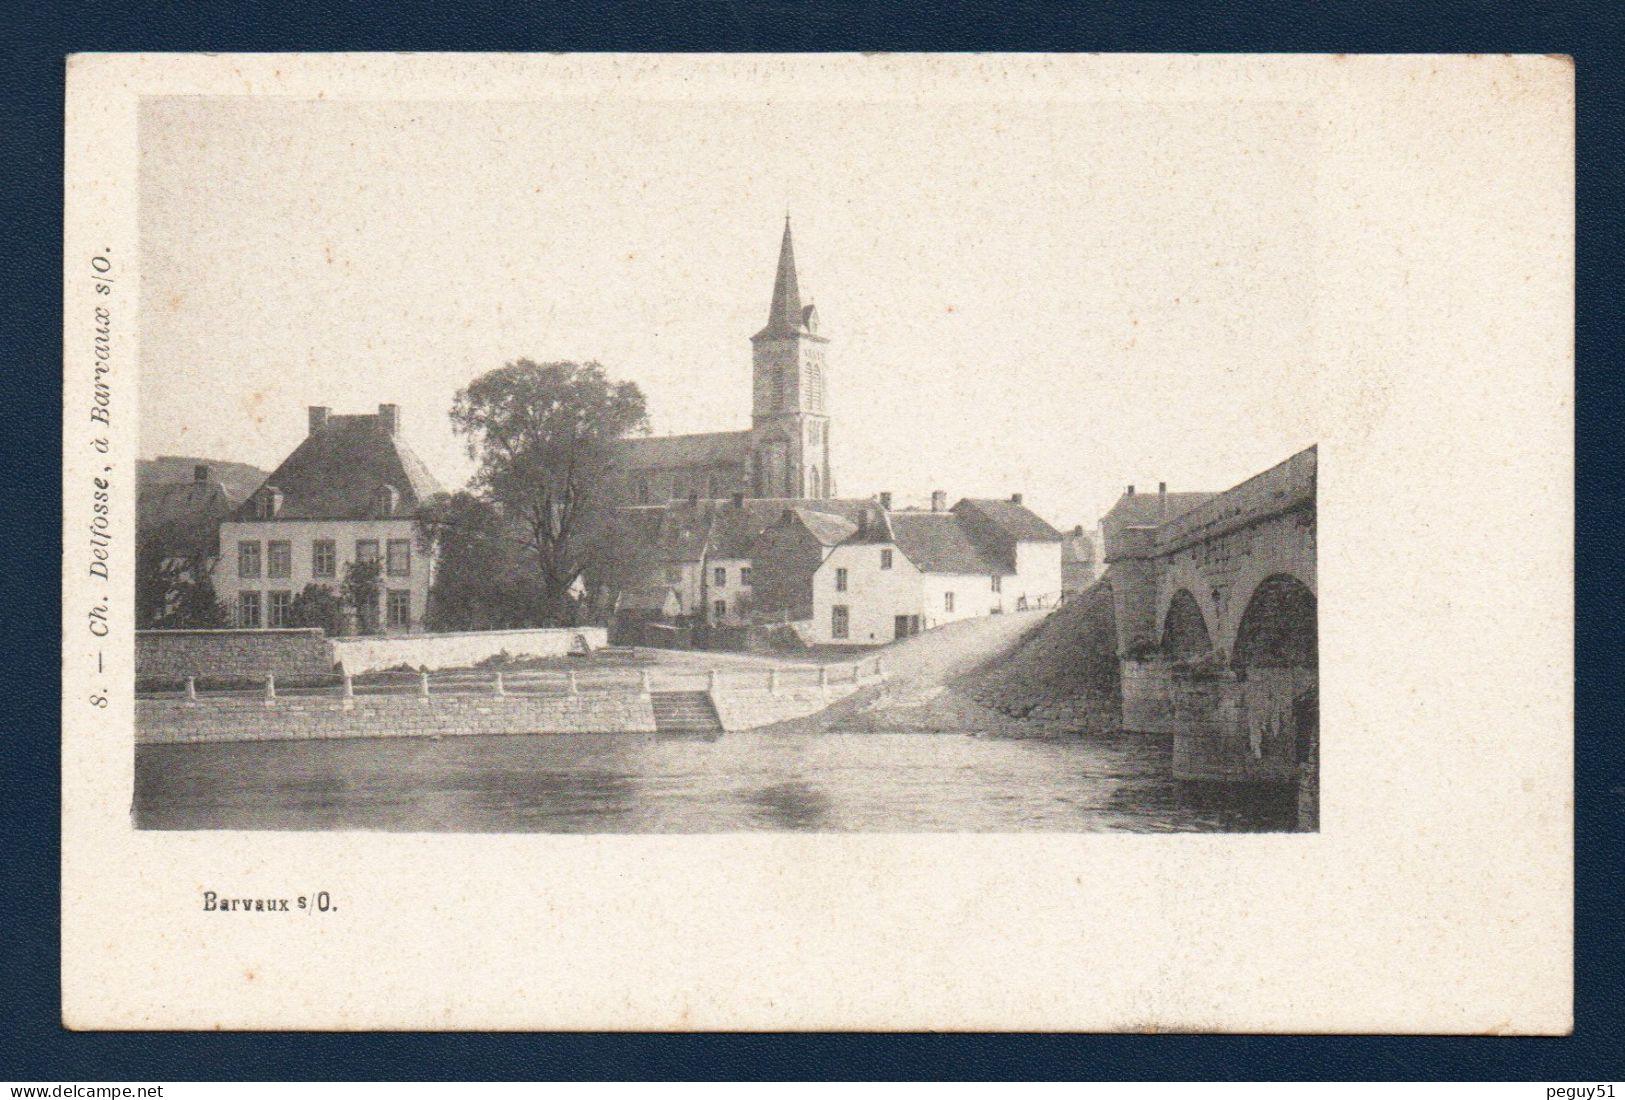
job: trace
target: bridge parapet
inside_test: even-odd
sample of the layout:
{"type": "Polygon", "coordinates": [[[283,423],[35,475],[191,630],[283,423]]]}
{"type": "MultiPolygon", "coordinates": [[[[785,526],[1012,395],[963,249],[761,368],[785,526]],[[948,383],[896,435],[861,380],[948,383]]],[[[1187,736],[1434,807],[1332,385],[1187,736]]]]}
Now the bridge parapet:
{"type": "Polygon", "coordinates": [[[1294,510],[1316,505],[1317,448],[1312,446],[1155,528],[1155,556],[1169,555],[1191,545],[1218,538],[1228,533],[1294,510]]]}

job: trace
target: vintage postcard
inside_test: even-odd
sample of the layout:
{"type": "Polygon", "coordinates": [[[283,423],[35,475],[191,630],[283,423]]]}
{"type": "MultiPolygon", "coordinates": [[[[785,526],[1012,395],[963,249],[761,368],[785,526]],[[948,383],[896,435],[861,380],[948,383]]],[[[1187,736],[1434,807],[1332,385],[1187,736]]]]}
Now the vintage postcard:
{"type": "Polygon", "coordinates": [[[1573,70],[1554,57],[815,55],[811,56],[83,55],[69,60],[66,185],[63,1017],[70,1028],[1166,1030],[1565,1033],[1572,1019],[1573,70]]]}

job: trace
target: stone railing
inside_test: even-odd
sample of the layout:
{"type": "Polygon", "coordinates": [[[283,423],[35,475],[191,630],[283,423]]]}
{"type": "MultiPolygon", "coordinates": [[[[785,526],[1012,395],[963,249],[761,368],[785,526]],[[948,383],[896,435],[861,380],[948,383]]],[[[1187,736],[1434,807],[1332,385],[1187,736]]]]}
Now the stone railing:
{"type": "Polygon", "coordinates": [[[343,673],[337,686],[280,686],[276,673],[265,673],[257,690],[200,690],[196,677],[187,677],[181,690],[146,694],[137,699],[137,741],[145,743],[361,737],[654,731],[650,696],[657,692],[704,692],[710,697],[726,730],[747,729],[808,715],[884,677],[883,657],[875,656],[844,664],[696,669],[513,670],[379,673],[361,677],[343,673]]]}

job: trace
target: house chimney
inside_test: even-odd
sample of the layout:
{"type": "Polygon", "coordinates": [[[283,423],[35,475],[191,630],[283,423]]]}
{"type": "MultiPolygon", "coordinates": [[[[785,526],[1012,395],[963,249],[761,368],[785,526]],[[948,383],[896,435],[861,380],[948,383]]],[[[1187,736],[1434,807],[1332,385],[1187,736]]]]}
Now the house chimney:
{"type": "Polygon", "coordinates": [[[744,496],[744,492],[736,492],[732,494],[731,502],[733,507],[737,509],[743,507],[744,496]]]}
{"type": "Polygon", "coordinates": [[[1167,487],[1166,482],[1159,482],[1158,489],[1159,515],[1166,515],[1167,509],[1167,487]]]}
{"type": "Polygon", "coordinates": [[[931,512],[942,512],[946,510],[946,492],[943,490],[934,490],[931,494],[931,512]]]}
{"type": "Polygon", "coordinates": [[[1083,526],[1081,524],[1074,526],[1073,535],[1076,537],[1080,537],[1084,534],[1083,526]]]}
{"type": "Polygon", "coordinates": [[[882,509],[888,511],[892,510],[892,493],[889,491],[884,491],[879,494],[879,504],[882,509]]]}
{"type": "Polygon", "coordinates": [[[379,423],[386,435],[391,438],[395,437],[399,430],[400,410],[398,404],[380,404],[378,414],[379,423]]]}
{"type": "Polygon", "coordinates": [[[194,482],[203,483],[210,480],[210,469],[209,465],[199,464],[194,466],[194,482]]]}
{"type": "Polygon", "coordinates": [[[326,426],[330,412],[329,407],[319,406],[310,406],[308,410],[309,426],[309,434],[315,434],[326,426]]]}
{"type": "Polygon", "coordinates": [[[1129,484],[1127,487],[1126,495],[1131,497],[1135,495],[1135,487],[1133,484],[1129,484]]]}
{"type": "Polygon", "coordinates": [[[1023,497],[1021,493],[1017,492],[1012,494],[1010,498],[1011,504],[1020,505],[1023,503],[1023,497]]]}

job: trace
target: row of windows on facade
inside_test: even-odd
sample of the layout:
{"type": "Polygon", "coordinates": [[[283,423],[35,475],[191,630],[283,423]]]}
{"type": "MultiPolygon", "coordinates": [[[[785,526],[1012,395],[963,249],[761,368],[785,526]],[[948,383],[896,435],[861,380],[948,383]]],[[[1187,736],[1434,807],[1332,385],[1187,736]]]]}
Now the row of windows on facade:
{"type": "MultiPolygon", "coordinates": [[[[267,486],[259,490],[254,502],[254,516],[259,519],[274,519],[280,514],[284,498],[282,490],[275,487],[267,486]]],[[[374,490],[373,499],[373,513],[381,517],[392,517],[397,513],[400,503],[400,492],[395,487],[385,484],[374,490]]]]}
{"type": "MultiPolygon", "coordinates": [[[[280,628],[289,626],[294,593],[288,590],[273,590],[263,594],[258,591],[243,591],[238,594],[237,625],[244,628],[280,628]]],[[[408,628],[411,622],[411,594],[409,590],[391,590],[385,592],[386,623],[389,627],[408,628]]]]}
{"type": "MultiPolygon", "coordinates": [[[[712,571],[712,588],[724,588],[728,586],[728,571],[726,567],[715,567],[712,571]]],[[[682,584],[683,577],[682,566],[672,565],[665,569],[665,582],[670,585],[682,584]]],[[[752,569],[748,565],[738,568],[738,586],[743,587],[752,587],[752,569]]]]}
{"type": "MultiPolygon", "coordinates": [[[[264,575],[270,578],[292,577],[292,542],[285,540],[270,540],[264,544],[264,575]]],[[[312,542],[310,574],[316,577],[337,577],[336,540],[319,539],[312,542]]],[[[387,540],[385,570],[388,576],[402,577],[411,575],[411,539],[387,540]]],[[[258,541],[240,541],[238,545],[238,576],[245,578],[256,578],[262,575],[262,544],[258,541]]],[[[380,540],[356,540],[355,560],[359,563],[380,561],[380,540]]]]}

